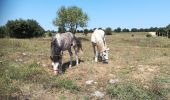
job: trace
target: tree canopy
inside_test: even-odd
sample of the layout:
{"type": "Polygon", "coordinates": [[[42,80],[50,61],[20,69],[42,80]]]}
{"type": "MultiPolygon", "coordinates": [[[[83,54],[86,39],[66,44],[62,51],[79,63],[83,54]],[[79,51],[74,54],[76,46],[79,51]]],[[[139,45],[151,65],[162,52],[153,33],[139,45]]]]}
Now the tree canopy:
{"type": "Polygon", "coordinates": [[[57,12],[57,16],[54,21],[53,20],[54,25],[58,26],[58,31],[61,32],[70,31],[74,33],[76,32],[78,27],[82,27],[82,28],[87,26],[87,22],[89,19],[88,15],[87,14],[83,12],[81,8],[75,6],[67,7],[67,8],[64,6],[62,6],[57,12]]]}

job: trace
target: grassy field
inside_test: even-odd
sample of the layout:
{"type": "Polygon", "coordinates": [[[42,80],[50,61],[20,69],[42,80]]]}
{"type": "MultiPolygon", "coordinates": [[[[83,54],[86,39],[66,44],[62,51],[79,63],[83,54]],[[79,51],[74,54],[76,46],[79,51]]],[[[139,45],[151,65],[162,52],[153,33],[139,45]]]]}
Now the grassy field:
{"type": "MultiPolygon", "coordinates": [[[[53,75],[50,58],[50,38],[17,39],[0,39],[0,99],[12,99],[51,100],[98,100],[102,99],[135,100],[144,100],[148,99],[157,100],[166,100],[170,99],[170,39],[161,37],[153,37],[147,38],[146,35],[148,33],[113,33],[113,35],[106,36],[106,40],[109,48],[110,48],[109,55],[109,64],[102,64],[101,62],[97,63],[93,62],[93,54],[91,45],[90,40],[90,34],[86,36],[79,34],[76,35],[82,40],[84,53],[81,56],[82,61],[79,66],[74,66],[70,69],[66,68],[64,74],[57,76],[53,75]],[[96,90],[98,93],[103,95],[97,96],[96,90]],[[86,81],[91,81],[90,85],[86,81]],[[134,35],[132,38],[132,34],[134,35]]],[[[68,52],[64,52],[64,57],[63,61],[66,66],[69,59],[68,52]]]]}

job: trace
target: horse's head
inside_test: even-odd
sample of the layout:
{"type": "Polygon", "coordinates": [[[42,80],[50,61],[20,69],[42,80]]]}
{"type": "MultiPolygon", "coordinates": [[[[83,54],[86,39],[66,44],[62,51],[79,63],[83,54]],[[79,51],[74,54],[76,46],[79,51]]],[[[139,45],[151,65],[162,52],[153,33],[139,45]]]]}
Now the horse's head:
{"type": "Polygon", "coordinates": [[[109,48],[106,48],[102,53],[101,51],[100,55],[104,64],[105,62],[107,65],[108,61],[108,54],[109,48]]]}
{"type": "Polygon", "coordinates": [[[61,62],[62,56],[63,55],[52,55],[54,56],[50,56],[50,57],[52,61],[52,66],[55,74],[57,74],[60,69],[58,68],[60,68],[62,63],[61,64],[62,60],[61,62]]]}
{"type": "Polygon", "coordinates": [[[57,40],[55,40],[51,42],[51,56],[50,57],[52,61],[52,66],[55,74],[57,74],[60,69],[59,69],[61,65],[62,59],[62,53],[60,47],[59,47],[57,42],[55,41],[57,40]]]}

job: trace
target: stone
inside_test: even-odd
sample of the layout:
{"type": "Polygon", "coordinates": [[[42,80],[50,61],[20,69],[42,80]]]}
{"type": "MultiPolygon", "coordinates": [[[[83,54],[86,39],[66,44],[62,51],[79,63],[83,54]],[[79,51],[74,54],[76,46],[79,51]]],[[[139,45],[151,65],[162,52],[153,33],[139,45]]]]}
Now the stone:
{"type": "Polygon", "coordinates": [[[87,85],[91,85],[94,81],[95,80],[89,80],[85,82],[87,85]]]}
{"type": "Polygon", "coordinates": [[[110,78],[109,83],[112,84],[119,82],[119,80],[117,79],[111,79],[110,78]]]}
{"type": "Polygon", "coordinates": [[[105,94],[99,91],[94,91],[96,92],[92,93],[92,96],[98,97],[102,98],[104,95],[105,94]]]}

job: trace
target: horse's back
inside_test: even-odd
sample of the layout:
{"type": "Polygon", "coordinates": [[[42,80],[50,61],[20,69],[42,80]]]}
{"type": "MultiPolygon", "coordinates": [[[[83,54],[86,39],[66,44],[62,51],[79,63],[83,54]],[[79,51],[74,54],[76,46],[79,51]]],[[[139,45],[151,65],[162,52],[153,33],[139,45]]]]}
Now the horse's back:
{"type": "Polygon", "coordinates": [[[103,39],[105,35],[104,31],[102,30],[96,30],[92,33],[91,38],[91,42],[94,42],[95,43],[103,41],[103,39]]]}
{"type": "Polygon", "coordinates": [[[59,46],[62,50],[68,50],[70,48],[74,41],[74,34],[70,32],[65,32],[67,33],[56,33],[53,37],[53,41],[55,39],[57,42],[59,46]]]}

